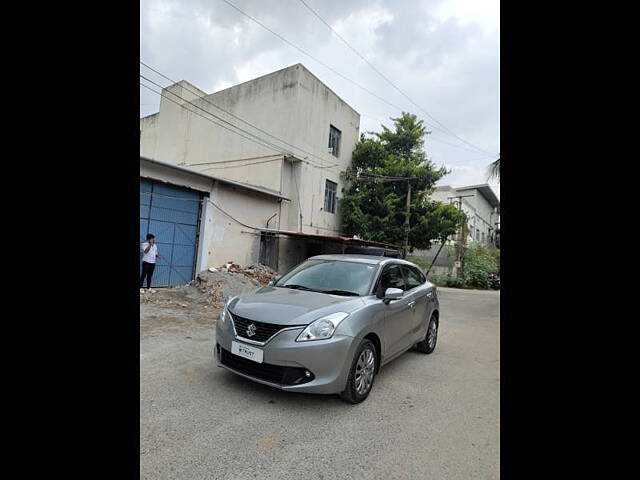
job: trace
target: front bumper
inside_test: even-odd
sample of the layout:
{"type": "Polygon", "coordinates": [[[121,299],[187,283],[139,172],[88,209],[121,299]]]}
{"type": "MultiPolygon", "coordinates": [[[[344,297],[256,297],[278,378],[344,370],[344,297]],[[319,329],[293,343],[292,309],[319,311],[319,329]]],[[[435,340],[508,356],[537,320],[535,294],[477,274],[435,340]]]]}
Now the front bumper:
{"type": "Polygon", "coordinates": [[[239,369],[233,368],[228,364],[222,363],[222,353],[220,348],[226,350],[223,355],[230,355],[232,341],[246,343],[236,337],[228,319],[222,326],[219,321],[216,326],[216,345],[213,351],[217,366],[224,368],[239,375],[257,382],[284,390],[301,392],[330,394],[343,392],[356,346],[353,337],[342,335],[335,335],[331,339],[306,342],[295,342],[303,327],[293,330],[285,330],[276,335],[265,346],[247,345],[263,350],[263,364],[270,366],[293,367],[291,371],[302,369],[310,371],[313,377],[311,381],[294,385],[283,384],[257,377],[261,364],[256,364],[256,374],[252,374],[247,368],[239,369]]]}

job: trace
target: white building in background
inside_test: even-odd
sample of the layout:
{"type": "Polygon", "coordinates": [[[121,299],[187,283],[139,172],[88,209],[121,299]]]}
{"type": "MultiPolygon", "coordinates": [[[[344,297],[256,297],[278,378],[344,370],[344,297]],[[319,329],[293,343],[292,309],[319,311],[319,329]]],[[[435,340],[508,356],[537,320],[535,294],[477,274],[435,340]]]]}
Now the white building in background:
{"type": "Polygon", "coordinates": [[[440,186],[436,187],[430,198],[445,203],[451,203],[461,207],[466,214],[469,228],[468,243],[474,242],[486,245],[496,245],[496,233],[499,229],[499,218],[500,202],[496,195],[488,184],[475,185],[462,187],[440,186]]]}
{"type": "MultiPolygon", "coordinates": [[[[467,239],[467,244],[476,243],[494,246],[499,246],[500,208],[500,202],[488,183],[463,187],[437,186],[429,198],[447,204],[453,204],[462,209],[467,216],[469,231],[467,239]]],[[[429,266],[431,266],[430,275],[446,275],[451,274],[455,276],[457,270],[455,252],[453,247],[457,241],[457,236],[450,237],[446,247],[442,248],[440,242],[434,242],[431,249],[423,250],[415,250],[409,258],[429,266]]]]}
{"type": "MultiPolygon", "coordinates": [[[[141,180],[145,181],[145,189],[162,182],[183,188],[195,188],[204,199],[199,218],[194,270],[219,265],[231,260],[244,265],[262,260],[281,271],[314,254],[344,249],[345,239],[340,240],[341,218],[338,201],[343,185],[340,173],[350,165],[352,152],[359,139],[360,115],[326,86],[300,63],[209,95],[184,80],[163,89],[159,112],[140,119],[141,180]],[[278,235],[260,230],[278,230],[278,235]]],[[[165,220],[147,217],[147,225],[161,225],[152,222],[165,220]]],[[[153,208],[148,211],[141,206],[141,210],[153,217],[153,208]]],[[[141,236],[144,220],[141,215],[141,236]]]]}

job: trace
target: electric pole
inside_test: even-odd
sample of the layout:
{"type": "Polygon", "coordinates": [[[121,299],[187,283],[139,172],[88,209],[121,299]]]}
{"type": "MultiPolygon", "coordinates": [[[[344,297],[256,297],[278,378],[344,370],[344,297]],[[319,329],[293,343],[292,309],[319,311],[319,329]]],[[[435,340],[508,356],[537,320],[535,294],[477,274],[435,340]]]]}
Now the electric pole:
{"type": "Polygon", "coordinates": [[[407,191],[406,210],[404,226],[404,243],[403,258],[407,259],[406,258],[408,250],[409,241],[410,223],[410,213],[411,191],[411,184],[409,180],[407,180],[407,191]]]}
{"type": "MultiPolygon", "coordinates": [[[[462,225],[459,232],[458,237],[457,247],[456,264],[461,266],[456,269],[456,276],[460,276],[459,272],[462,270],[463,252],[463,235],[465,234],[464,230],[464,225],[462,225]]],[[[475,197],[475,195],[458,195],[460,196],[448,197],[450,199],[457,199],[458,207],[459,211],[462,211],[462,199],[468,197],[475,197]]]]}

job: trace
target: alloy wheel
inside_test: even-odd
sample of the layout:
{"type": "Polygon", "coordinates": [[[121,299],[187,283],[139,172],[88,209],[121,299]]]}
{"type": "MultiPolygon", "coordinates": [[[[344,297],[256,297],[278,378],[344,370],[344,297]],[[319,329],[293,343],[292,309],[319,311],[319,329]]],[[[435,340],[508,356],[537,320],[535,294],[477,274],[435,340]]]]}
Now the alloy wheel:
{"type": "Polygon", "coordinates": [[[427,336],[427,341],[430,349],[434,348],[437,336],[437,326],[435,321],[430,322],[429,330],[427,336]]]}
{"type": "Polygon", "coordinates": [[[365,394],[372,386],[375,369],[375,354],[371,349],[365,348],[361,353],[356,364],[355,381],[355,387],[358,394],[361,395],[365,394]]]}

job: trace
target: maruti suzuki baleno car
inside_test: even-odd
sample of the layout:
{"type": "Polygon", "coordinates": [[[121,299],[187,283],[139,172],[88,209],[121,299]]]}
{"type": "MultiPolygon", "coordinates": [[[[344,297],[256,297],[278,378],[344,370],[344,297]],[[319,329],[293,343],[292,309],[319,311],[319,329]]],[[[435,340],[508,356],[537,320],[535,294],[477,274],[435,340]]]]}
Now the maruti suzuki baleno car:
{"type": "Polygon", "coordinates": [[[439,305],[436,288],[416,265],[400,259],[362,255],[320,255],[308,259],[280,278],[250,294],[230,298],[222,310],[216,326],[216,342],[214,354],[217,365],[254,381],[289,391],[331,394],[339,393],[347,402],[358,403],[367,398],[380,368],[415,345],[419,352],[430,354],[435,350],[439,324],[439,305]]]}

